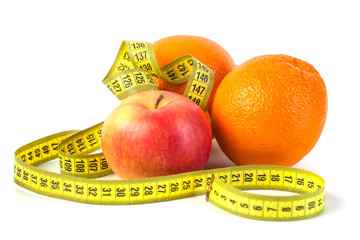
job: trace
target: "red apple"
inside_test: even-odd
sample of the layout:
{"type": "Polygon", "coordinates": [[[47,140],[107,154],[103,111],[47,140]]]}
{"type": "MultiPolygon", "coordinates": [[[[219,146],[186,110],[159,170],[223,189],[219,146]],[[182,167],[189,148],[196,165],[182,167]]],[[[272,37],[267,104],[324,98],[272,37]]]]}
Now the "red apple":
{"type": "Polygon", "coordinates": [[[111,168],[120,178],[125,179],[143,178],[161,176],[192,171],[203,170],[209,157],[212,141],[212,137],[210,125],[207,117],[203,110],[189,99],[181,95],[167,91],[142,91],[131,95],[124,99],[113,111],[106,119],[103,125],[101,138],[102,148],[105,158],[111,168]]]}

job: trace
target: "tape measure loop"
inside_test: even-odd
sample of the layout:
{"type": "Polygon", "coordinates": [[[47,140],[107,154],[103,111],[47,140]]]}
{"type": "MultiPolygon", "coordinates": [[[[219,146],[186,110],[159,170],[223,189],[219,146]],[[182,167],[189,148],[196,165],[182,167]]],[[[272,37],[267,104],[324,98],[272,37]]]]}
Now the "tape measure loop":
{"type": "MultiPolygon", "coordinates": [[[[154,178],[131,180],[105,180],[89,179],[68,175],[74,173],[70,170],[64,175],[43,170],[35,167],[36,161],[31,162],[31,158],[25,160],[22,156],[37,149],[42,149],[41,154],[50,154],[49,150],[59,150],[54,144],[53,149],[49,149],[50,143],[60,143],[66,146],[80,135],[85,134],[90,136],[91,132],[85,130],[80,132],[72,131],[55,134],[33,142],[20,148],[15,152],[14,173],[14,179],[17,184],[32,191],[49,196],[79,202],[93,204],[118,204],[122,205],[147,203],[165,201],[206,194],[211,203],[231,213],[249,218],[265,220],[284,221],[304,219],[318,215],[323,211],[325,202],[324,193],[324,180],[319,176],[313,173],[299,169],[267,165],[241,166],[201,171],[154,178]],[[245,192],[244,189],[273,189],[300,192],[297,196],[266,196],[245,192]]],[[[100,128],[101,123],[89,128],[93,132],[100,128]]],[[[67,153],[62,156],[64,162],[72,154],[67,153]]],[[[94,158],[101,157],[101,155],[94,154],[94,158]]],[[[50,159],[55,158],[57,154],[53,154],[50,159]]],[[[100,171],[97,176],[102,176],[100,171]]],[[[93,167],[100,165],[89,165],[93,167]]],[[[77,166],[78,170],[82,168],[77,166]]]]}
{"type": "Polygon", "coordinates": [[[154,52],[151,43],[132,41],[124,41],[121,46],[114,62],[108,73],[103,80],[103,84],[120,100],[136,92],[144,90],[156,90],[158,89],[152,77],[156,77],[171,83],[176,84],[187,83],[184,95],[205,110],[209,98],[212,90],[214,79],[214,74],[212,70],[190,55],[183,56],[173,61],[160,69],[156,60],[154,52]]]}
{"type": "Polygon", "coordinates": [[[231,183],[227,184],[219,178],[215,178],[208,194],[208,200],[215,205],[224,210],[234,214],[249,218],[261,220],[284,221],[296,220],[308,218],[315,216],[321,213],[324,209],[325,198],[324,197],[324,180],[319,176],[313,173],[299,169],[286,167],[258,165],[248,167],[244,167],[240,172],[241,167],[236,169],[236,173],[231,173],[231,183]],[[255,189],[278,190],[300,193],[299,195],[285,196],[271,196],[256,194],[243,191],[245,190],[255,190],[255,189]],[[275,171],[278,174],[270,174],[275,171]],[[241,175],[243,176],[240,182],[241,175]]]}

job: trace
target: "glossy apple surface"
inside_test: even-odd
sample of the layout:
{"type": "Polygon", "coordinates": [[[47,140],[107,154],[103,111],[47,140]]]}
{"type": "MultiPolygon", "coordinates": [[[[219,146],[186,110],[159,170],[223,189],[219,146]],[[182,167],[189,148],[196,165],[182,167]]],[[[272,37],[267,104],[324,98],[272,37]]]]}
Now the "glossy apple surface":
{"type": "Polygon", "coordinates": [[[143,178],[167,175],[199,170],[202,170],[205,166],[209,157],[212,141],[212,137],[210,125],[207,117],[203,110],[189,99],[181,95],[166,91],[142,91],[131,95],[124,99],[110,114],[106,119],[103,126],[101,140],[103,152],[106,160],[111,168],[120,178],[125,179],[143,178]]]}

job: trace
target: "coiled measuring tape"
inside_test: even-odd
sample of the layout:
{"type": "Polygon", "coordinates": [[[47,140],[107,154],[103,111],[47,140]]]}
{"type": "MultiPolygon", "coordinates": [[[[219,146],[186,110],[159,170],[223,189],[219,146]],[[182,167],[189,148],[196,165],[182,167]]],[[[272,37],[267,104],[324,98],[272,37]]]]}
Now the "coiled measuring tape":
{"type": "MultiPolygon", "coordinates": [[[[265,165],[258,165],[242,166],[192,172],[161,177],[131,180],[101,180],[92,178],[104,176],[112,173],[102,153],[89,154],[100,149],[102,122],[87,129],[80,131],[66,131],[48,136],[23,146],[15,151],[14,174],[14,181],[19,185],[34,192],[52,197],[90,204],[138,204],[165,201],[206,194],[206,199],[215,205],[231,213],[250,218],[262,220],[276,220],[283,221],[304,219],[318,215],[323,211],[325,202],[324,195],[324,181],[320,176],[304,170],[288,167],[265,165]],[[291,196],[268,196],[250,193],[245,191],[251,189],[265,189],[291,191],[299,194],[291,196]],[[61,174],[56,173],[37,168],[39,164],[55,159],[59,158],[61,174]]],[[[157,89],[152,79],[152,75],[176,83],[188,82],[184,94],[204,109],[211,90],[213,79],[213,74],[211,70],[191,56],[185,56],[176,60],[163,68],[159,69],[150,43],[124,41],[121,46],[113,65],[103,82],[118,98],[122,99],[136,91],[157,89]]]]}
{"type": "Polygon", "coordinates": [[[130,41],[124,41],[121,46],[117,56],[111,68],[103,81],[103,82],[116,97],[122,99],[135,92],[143,90],[154,90],[158,89],[153,81],[152,76],[159,78],[174,84],[178,84],[188,82],[184,94],[204,110],[211,93],[214,75],[212,70],[190,55],[186,55],[175,60],[160,69],[156,60],[154,52],[151,43],[130,41]]]}

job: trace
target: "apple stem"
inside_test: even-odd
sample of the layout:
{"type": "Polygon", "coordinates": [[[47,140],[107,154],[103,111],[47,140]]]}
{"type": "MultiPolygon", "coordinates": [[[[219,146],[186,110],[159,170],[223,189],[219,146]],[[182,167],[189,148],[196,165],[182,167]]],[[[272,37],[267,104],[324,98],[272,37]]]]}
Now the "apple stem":
{"type": "Polygon", "coordinates": [[[164,97],[164,95],[162,94],[158,97],[157,101],[155,105],[155,109],[157,109],[160,103],[160,102],[164,97]]]}

